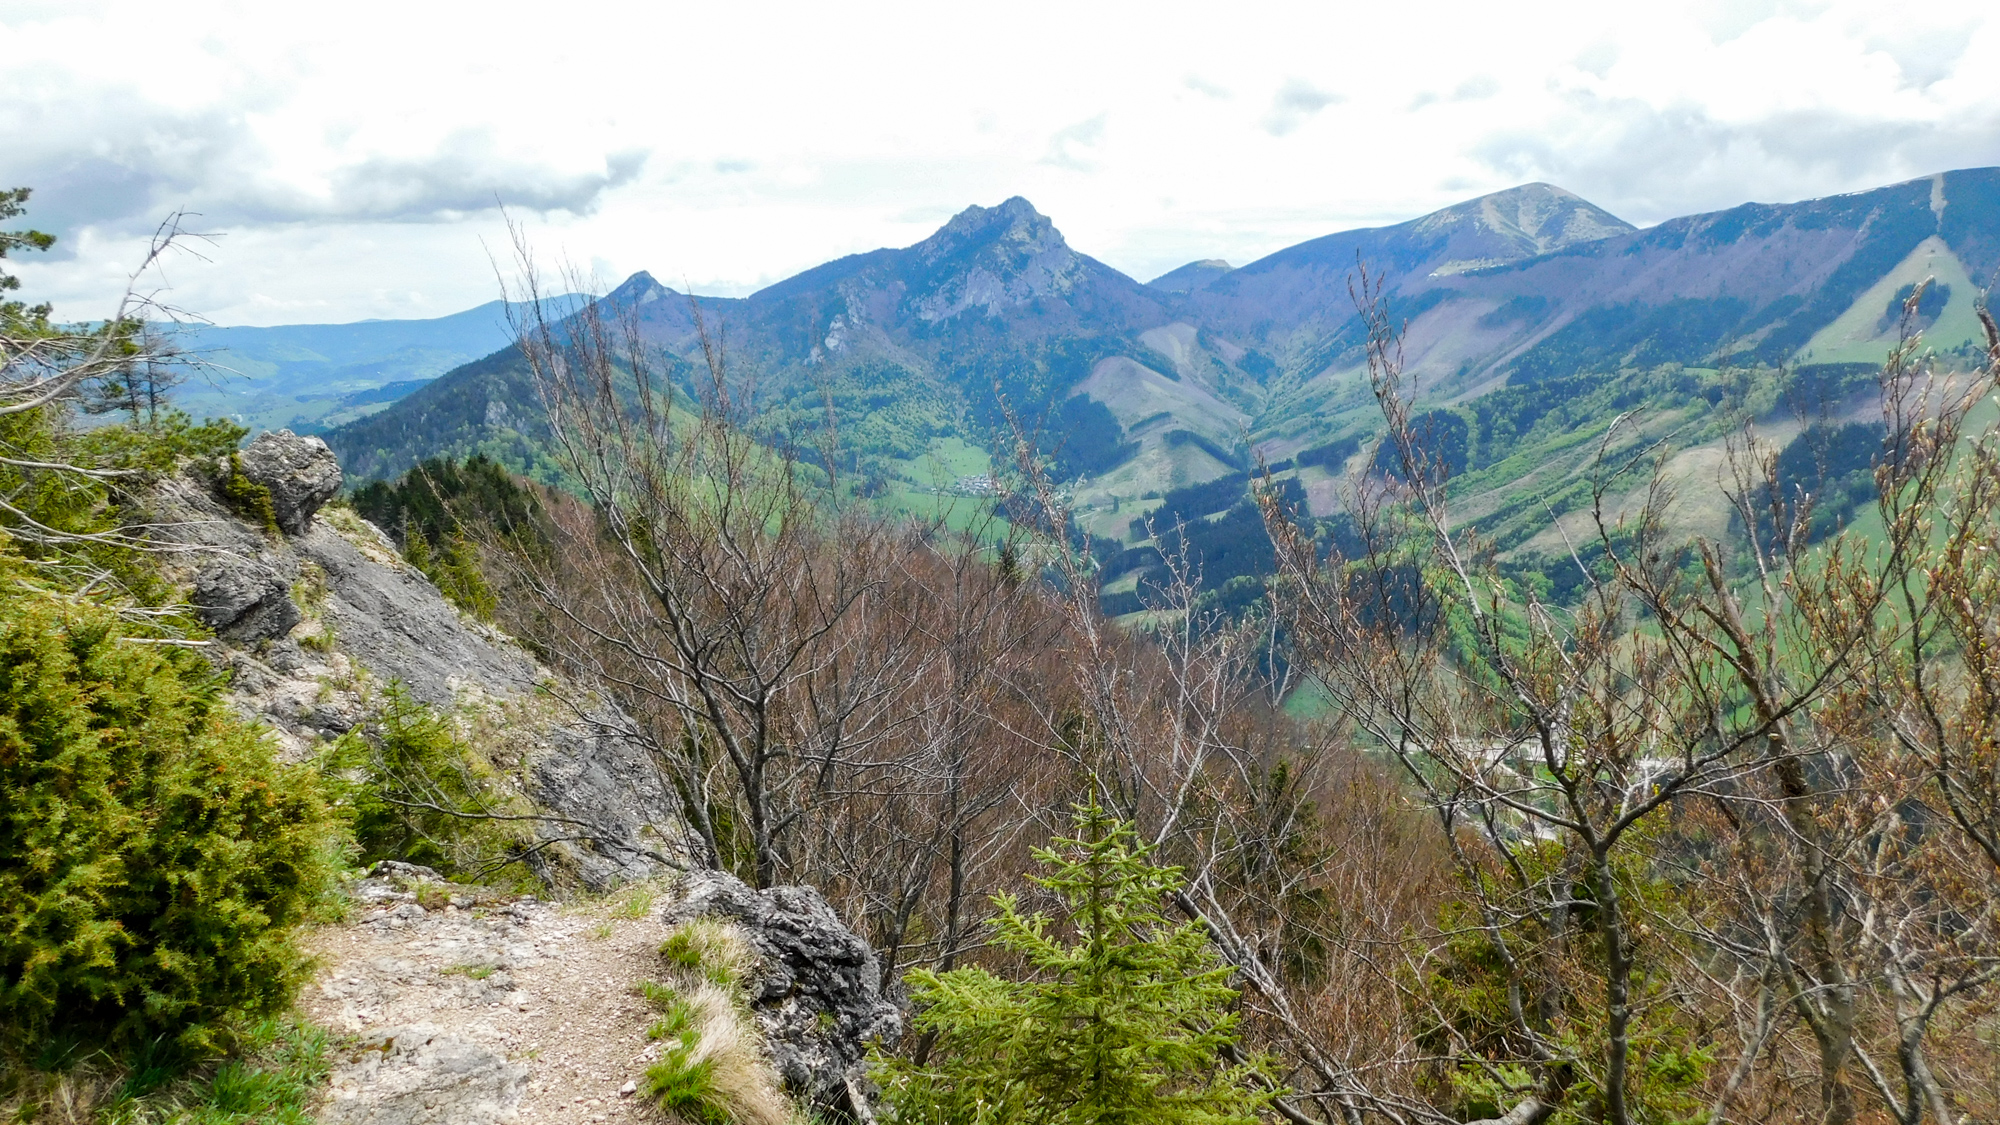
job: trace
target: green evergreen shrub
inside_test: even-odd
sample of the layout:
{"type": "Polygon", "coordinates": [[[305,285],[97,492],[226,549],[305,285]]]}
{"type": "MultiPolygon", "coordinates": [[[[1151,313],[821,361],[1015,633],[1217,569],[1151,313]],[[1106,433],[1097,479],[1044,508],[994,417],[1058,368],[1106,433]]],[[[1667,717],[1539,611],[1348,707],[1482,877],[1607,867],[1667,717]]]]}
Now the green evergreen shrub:
{"type": "Polygon", "coordinates": [[[268,487],[252,479],[244,472],[239,453],[231,452],[228,457],[226,470],[222,472],[219,487],[220,493],[231,509],[244,518],[259,524],[269,534],[278,535],[279,529],[275,513],[274,499],[268,487]]]}
{"type": "Polygon", "coordinates": [[[877,1066],[888,1114],[901,1125],[1250,1125],[1269,1100],[1258,1062],[1227,1066],[1222,1059],[1238,1042],[1229,969],[1216,958],[1199,926],[1170,924],[1160,912],[1165,899],[1182,885],[1179,869],[1155,865],[1130,824],[1115,820],[1094,802],[1078,810],[1075,838],[1060,838],[1035,854],[1047,873],[1033,879],[1060,901],[1073,942],[1060,939],[1055,921],[1042,913],[1024,914],[1013,895],[996,896],[995,945],[1022,958],[1034,976],[1015,982],[974,966],[941,974],[921,969],[908,975],[919,1030],[937,1038],[924,1065],[889,1057],[877,1066]]]}
{"type": "Polygon", "coordinates": [[[373,481],[356,490],[351,501],[356,511],[395,538],[407,561],[424,573],[447,597],[477,619],[491,621],[498,603],[478,564],[477,552],[467,533],[469,528],[503,539],[515,549],[536,555],[552,549],[553,535],[538,497],[497,462],[479,453],[462,462],[449,458],[432,458],[410,470],[395,482],[373,481]]]}
{"type": "Polygon", "coordinates": [[[447,599],[478,620],[491,622],[498,607],[497,598],[478,567],[476,550],[460,531],[454,530],[445,536],[441,545],[434,550],[424,535],[410,534],[404,553],[405,560],[430,579],[447,599]]]}
{"type": "Polygon", "coordinates": [[[207,1052],[225,1044],[230,1026],[286,1007],[306,968],[292,933],[326,901],[337,867],[341,840],[312,774],[280,765],[259,732],[228,714],[207,664],[186,650],[130,642],[109,610],[10,591],[0,602],[0,1038],[8,1052],[53,1063],[88,1049],[207,1052]]]}
{"type": "Polygon", "coordinates": [[[363,861],[393,859],[432,867],[447,875],[486,880],[517,864],[530,844],[521,820],[504,819],[527,811],[505,785],[502,776],[458,735],[449,719],[415,699],[399,684],[390,687],[375,717],[333,743],[321,764],[333,791],[336,812],[347,820],[363,861]]]}

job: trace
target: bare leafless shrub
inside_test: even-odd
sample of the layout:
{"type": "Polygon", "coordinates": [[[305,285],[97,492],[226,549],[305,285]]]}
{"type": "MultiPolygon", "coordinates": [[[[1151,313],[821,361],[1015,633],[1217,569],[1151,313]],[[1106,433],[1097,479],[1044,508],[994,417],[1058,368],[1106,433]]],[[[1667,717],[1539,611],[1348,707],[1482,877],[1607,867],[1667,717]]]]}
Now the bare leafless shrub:
{"type": "MultiPolygon", "coordinates": [[[[1452,845],[1458,887],[1436,929],[1403,947],[1402,1007],[1431,1055],[1410,1087],[1375,1079],[1355,1100],[1390,1119],[1428,1120],[1474,1093],[1510,1122],[1541,1122],[1566,1109],[1621,1123],[1667,1112],[1716,1122],[1775,1108],[1830,1123],[1862,1120],[1869,1090],[1898,1121],[1949,1120],[1982,1102],[1981,1078],[1954,1063],[1980,1039],[1980,997],[1999,964],[1990,913],[1994,871],[1981,869],[1982,784],[1965,773],[1987,707],[1972,672],[1990,630],[1979,562],[1996,531],[1978,443],[1964,440],[1967,414],[2000,369],[1953,381],[1933,370],[1908,332],[1883,373],[1887,441],[1877,462],[1882,534],[1810,545],[1811,496],[1781,487],[1774,458],[1748,425],[1730,446],[1724,492],[1737,511],[1738,541],[1712,541],[1677,530],[1663,451],[1610,430],[1598,450],[1592,544],[1609,563],[1576,607],[1549,606],[1499,580],[1490,546],[1452,520],[1451,489],[1417,442],[1397,327],[1364,274],[1356,298],[1370,328],[1369,365],[1403,475],[1400,483],[1358,482],[1349,500],[1362,554],[1343,559],[1267,502],[1298,653],[1363,739],[1398,758],[1452,845]],[[1482,964],[1496,1007],[1464,991],[1463,966],[1482,964]],[[1637,487],[1630,517],[1612,499],[1637,487]]],[[[1328,1040],[1328,1053],[1352,1060],[1355,1043],[1328,1040]]]]}
{"type": "Polygon", "coordinates": [[[992,894],[1023,886],[1030,848],[1058,830],[1091,788],[1190,874],[1178,907],[1204,924],[1245,978],[1259,1040],[1285,1045],[1306,1087],[1343,1106],[1359,1082],[1301,1030],[1320,1020],[1343,1020],[1355,1037],[1384,1007],[1403,931],[1432,912],[1442,864],[1436,830],[1401,805],[1398,786],[1380,767],[1282,714],[1272,615],[1237,622],[1191,609],[1200,579],[1185,557],[1163,560],[1170,574],[1154,630],[1135,637],[1098,615],[1089,560],[1071,549],[1065,514],[1032,455],[1013,485],[1007,566],[989,547],[1005,526],[989,517],[970,533],[886,519],[850,501],[836,481],[757,435],[719,341],[709,339],[697,386],[668,385],[627,312],[599,305],[563,322],[524,322],[521,341],[551,419],[556,455],[584,497],[545,496],[552,551],[498,552],[492,562],[504,623],[586,684],[616,699],[678,799],[696,860],[729,867],[755,882],[802,881],[818,885],[882,950],[885,975],[914,964],[946,968],[983,950],[992,894]]]}

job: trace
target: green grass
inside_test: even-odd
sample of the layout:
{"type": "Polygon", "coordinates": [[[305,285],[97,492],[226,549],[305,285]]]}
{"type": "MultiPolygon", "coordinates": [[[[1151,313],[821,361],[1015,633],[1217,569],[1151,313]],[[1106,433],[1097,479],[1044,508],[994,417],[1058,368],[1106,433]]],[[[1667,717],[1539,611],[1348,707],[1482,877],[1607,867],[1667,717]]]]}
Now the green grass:
{"type": "Polygon", "coordinates": [[[16,1113],[10,1120],[94,1121],[106,1125],[313,1125],[310,1108],[330,1073],[332,1048],[327,1031],[290,1017],[261,1020],[246,1031],[236,1057],[190,1075],[175,1076],[173,1071],[139,1064],[126,1072],[120,1085],[95,1087],[109,1095],[92,1097],[93,1081],[81,1073],[50,1080],[49,1097],[7,1107],[16,1113]],[[55,1104],[64,1100],[74,1107],[67,1115],[55,1104]],[[68,1097],[54,1096],[66,1085],[68,1097]]]}
{"type": "Polygon", "coordinates": [[[612,908],[610,914],[614,919],[633,920],[643,917],[650,911],[655,899],[653,891],[645,886],[634,887],[627,891],[619,903],[612,908]]]}
{"type": "Polygon", "coordinates": [[[265,1125],[310,1125],[312,1118],[307,1110],[330,1070],[330,1044],[326,1030],[292,1020],[271,1021],[262,1026],[255,1035],[264,1045],[247,1057],[222,1064],[204,1086],[199,1084],[193,1089],[187,1125],[228,1125],[255,1122],[265,1125]]]}
{"type": "Polygon", "coordinates": [[[1330,717],[1335,713],[1336,704],[1332,697],[1317,680],[1305,677],[1283,701],[1283,711],[1293,718],[1308,721],[1313,721],[1330,717]]]}
{"type": "Polygon", "coordinates": [[[677,927],[662,944],[659,951],[662,958],[673,968],[704,979],[727,991],[737,989],[749,969],[749,955],[739,939],[726,926],[707,919],[697,919],[677,927]]]}
{"type": "Polygon", "coordinates": [[[1105,584],[1101,588],[1101,592],[1105,594],[1137,592],[1140,575],[1137,571],[1128,572],[1105,584]]]}
{"type": "Polygon", "coordinates": [[[924,455],[916,458],[891,460],[890,464],[896,467],[899,476],[916,484],[948,486],[960,477],[984,475],[991,470],[991,453],[984,447],[955,436],[934,440],[924,455]]]}
{"type": "Polygon", "coordinates": [[[960,532],[976,529],[988,530],[987,539],[1004,535],[1006,524],[991,513],[990,501],[977,497],[938,493],[899,481],[892,481],[889,486],[876,500],[878,509],[886,514],[939,523],[951,531],[960,532]]]}
{"type": "Polygon", "coordinates": [[[648,1067],[646,1074],[646,1094],[662,1108],[701,1125],[730,1125],[731,1118],[727,1106],[718,1096],[713,1058],[689,1061],[684,1050],[678,1048],[669,1051],[666,1057],[648,1067]]]}
{"type": "Polygon", "coordinates": [[[701,1125],[730,1125],[728,1106],[717,1088],[715,1059],[693,1057],[700,1038],[694,1007],[671,988],[648,982],[641,985],[644,996],[661,1014],[647,1032],[648,1039],[667,1043],[661,1059],[646,1068],[643,1088],[646,1096],[661,1108],[701,1125]]]}
{"type": "Polygon", "coordinates": [[[1897,337],[1898,326],[1881,327],[1881,321],[1898,288],[1934,276],[1939,284],[1950,286],[1949,302],[1925,335],[1940,348],[1950,348],[1981,337],[1973,307],[1980,287],[1969,278],[1962,263],[1935,237],[1917,246],[1904,260],[1855,300],[1848,310],[1813,336],[1796,357],[1801,362],[1883,362],[1897,337]]]}

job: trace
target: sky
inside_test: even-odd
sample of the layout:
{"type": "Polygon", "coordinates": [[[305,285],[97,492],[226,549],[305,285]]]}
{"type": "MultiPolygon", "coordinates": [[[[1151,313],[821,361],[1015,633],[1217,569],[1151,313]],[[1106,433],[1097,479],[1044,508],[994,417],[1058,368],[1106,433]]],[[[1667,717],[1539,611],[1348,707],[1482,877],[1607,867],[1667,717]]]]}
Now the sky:
{"type": "Polygon", "coordinates": [[[1775,203],[1858,190],[1947,169],[2000,165],[2000,19],[1986,2],[1438,3],[841,3],[368,3],[46,3],[0,0],[0,186],[36,189],[26,221],[60,238],[53,253],[11,263],[29,296],[76,320],[110,313],[160,224],[178,210],[187,229],[213,237],[165,257],[137,286],[175,308],[225,325],[443,316],[495,298],[513,267],[502,203],[545,265],[567,262],[608,286],[643,268],[675,289],[738,296],[840,255],[919,241],[963,207],[1024,195],[1079,249],[1144,281],[1197,257],[1243,263],[1321,233],[1402,221],[1466,198],[1536,180],[1556,183],[1639,225],[1752,200],[1775,203]]]}

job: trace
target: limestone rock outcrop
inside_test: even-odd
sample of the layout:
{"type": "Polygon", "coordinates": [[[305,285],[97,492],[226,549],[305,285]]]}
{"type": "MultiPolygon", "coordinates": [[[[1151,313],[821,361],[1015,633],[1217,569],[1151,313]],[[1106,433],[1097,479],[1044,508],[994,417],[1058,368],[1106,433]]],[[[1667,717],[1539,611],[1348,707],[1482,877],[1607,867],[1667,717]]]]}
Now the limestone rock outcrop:
{"type": "Polygon", "coordinates": [[[749,986],[752,1011],[764,1032],[774,1064],[787,1086],[824,1109],[866,1120],[866,1062],[871,1041],[894,1042],[903,1032],[903,1015],[882,992],[879,961],[869,944],[846,926],[814,887],[783,886],[760,891],[721,871],[695,871],[682,878],[673,902],[662,911],[662,921],[671,926],[704,916],[738,925],[758,957],[757,978],[749,986]]]}
{"type": "Polygon", "coordinates": [[[229,696],[239,711],[274,728],[282,753],[296,760],[366,720],[390,684],[439,711],[479,718],[481,748],[539,809],[551,815],[546,835],[591,838],[553,847],[544,854],[586,885],[601,888],[680,865],[677,806],[662,786],[645,747],[616,733],[631,726],[615,709],[556,679],[518,643],[459,611],[419,570],[403,561],[390,538],[345,506],[325,506],[340,486],[342,472],[322,440],[282,432],[262,434],[239,455],[245,475],[271,490],[282,538],[237,515],[206,481],[183,477],[166,481],[157,497],[160,520],[183,547],[181,574],[196,614],[218,634],[210,656],[231,675],[229,696]]]}
{"type": "Polygon", "coordinates": [[[277,572],[257,560],[225,555],[204,566],[195,577],[190,599],[198,617],[225,640],[252,643],[285,636],[303,620],[303,613],[292,599],[290,584],[277,572]]]}
{"type": "Polygon", "coordinates": [[[426,1025],[385,1029],[368,1036],[350,1059],[332,1073],[330,1094],[320,1108],[318,1118],[322,1125],[498,1125],[516,1121],[530,1071],[487,1045],[426,1025]]]}

